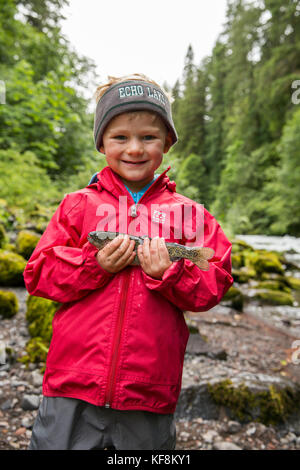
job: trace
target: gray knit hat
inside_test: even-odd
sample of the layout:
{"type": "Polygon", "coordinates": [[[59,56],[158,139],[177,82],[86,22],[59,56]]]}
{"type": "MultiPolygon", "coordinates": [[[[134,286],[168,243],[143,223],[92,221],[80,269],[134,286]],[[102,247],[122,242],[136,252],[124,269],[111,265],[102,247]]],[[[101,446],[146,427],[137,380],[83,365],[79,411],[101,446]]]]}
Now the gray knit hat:
{"type": "Polygon", "coordinates": [[[122,113],[134,111],[145,110],[157,113],[164,121],[171,134],[172,141],[172,145],[176,143],[177,139],[177,133],[173,122],[170,103],[164,92],[157,86],[147,82],[139,80],[128,80],[118,83],[110,87],[101,97],[97,104],[94,121],[94,139],[97,151],[102,146],[102,139],[105,128],[112,118],[122,113]]]}

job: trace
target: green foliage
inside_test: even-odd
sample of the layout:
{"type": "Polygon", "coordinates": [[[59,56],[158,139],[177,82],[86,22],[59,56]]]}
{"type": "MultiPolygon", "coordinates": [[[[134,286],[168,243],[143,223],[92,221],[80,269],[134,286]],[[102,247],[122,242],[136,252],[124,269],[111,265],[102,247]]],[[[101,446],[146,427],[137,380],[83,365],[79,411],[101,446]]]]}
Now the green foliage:
{"type": "Polygon", "coordinates": [[[5,199],[9,206],[16,206],[30,210],[38,200],[39,203],[48,203],[58,198],[58,191],[54,188],[50,178],[45,170],[39,166],[39,161],[37,155],[29,151],[22,153],[18,152],[15,147],[5,150],[0,150],[0,183],[1,187],[0,192],[1,198],[5,199]]]}
{"type": "Polygon", "coordinates": [[[1,315],[5,318],[10,318],[14,316],[18,311],[19,308],[17,296],[12,292],[4,291],[0,291],[0,315],[1,315]]]}
{"type": "MultiPolygon", "coordinates": [[[[279,0],[266,0],[262,2],[249,2],[245,0],[233,0],[228,2],[226,23],[209,57],[196,67],[192,49],[188,49],[181,82],[176,82],[173,92],[177,99],[176,106],[173,106],[174,118],[179,134],[179,142],[175,149],[182,164],[177,171],[177,180],[183,166],[191,153],[202,156],[202,174],[198,166],[188,173],[191,178],[199,174],[198,183],[189,184],[192,188],[191,197],[205,191],[201,196],[206,206],[231,233],[242,233],[282,235],[288,233],[296,236],[300,234],[299,191],[299,111],[292,101],[292,82],[299,79],[300,61],[300,18],[297,3],[292,1],[283,3],[279,0]]],[[[180,183],[179,188],[184,191],[180,183]]]]}
{"type": "Polygon", "coordinates": [[[190,154],[182,163],[179,168],[177,175],[177,190],[182,193],[186,196],[200,203],[204,203],[204,200],[207,188],[205,181],[205,172],[203,164],[203,159],[198,155],[194,154],[190,154]]]}

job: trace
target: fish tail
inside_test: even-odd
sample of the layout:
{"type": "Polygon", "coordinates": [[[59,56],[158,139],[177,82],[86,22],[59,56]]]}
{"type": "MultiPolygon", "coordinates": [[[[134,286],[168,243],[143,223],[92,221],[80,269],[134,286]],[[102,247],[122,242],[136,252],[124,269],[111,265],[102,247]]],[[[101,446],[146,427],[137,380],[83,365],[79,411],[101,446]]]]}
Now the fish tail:
{"type": "Polygon", "coordinates": [[[202,270],[207,271],[209,270],[209,262],[207,260],[201,259],[197,261],[192,262],[196,265],[202,270]]]}
{"type": "Polygon", "coordinates": [[[196,253],[196,260],[202,260],[200,259],[207,260],[211,259],[214,255],[214,253],[215,253],[213,249],[209,247],[198,247],[200,248],[195,247],[194,249],[196,253]]]}
{"type": "Polygon", "coordinates": [[[193,261],[201,270],[208,271],[209,269],[209,262],[210,261],[207,261],[213,257],[215,252],[212,248],[206,247],[202,247],[196,248],[195,246],[194,250],[196,253],[196,255],[193,261]]]}

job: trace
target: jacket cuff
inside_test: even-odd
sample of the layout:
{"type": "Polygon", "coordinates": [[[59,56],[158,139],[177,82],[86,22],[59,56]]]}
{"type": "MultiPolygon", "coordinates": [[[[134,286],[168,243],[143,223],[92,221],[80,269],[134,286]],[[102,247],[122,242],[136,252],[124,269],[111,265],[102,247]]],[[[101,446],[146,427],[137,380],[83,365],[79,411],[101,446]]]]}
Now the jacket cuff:
{"type": "Polygon", "coordinates": [[[161,280],[153,278],[147,274],[143,270],[142,272],[144,279],[145,285],[151,290],[155,290],[159,291],[174,285],[178,282],[184,270],[184,259],[180,260],[172,263],[172,264],[165,272],[161,280]]]}
{"type": "Polygon", "coordinates": [[[86,271],[89,277],[94,276],[92,277],[97,277],[103,281],[103,277],[108,279],[111,278],[115,275],[107,271],[100,266],[96,259],[97,254],[99,249],[91,244],[92,243],[87,242],[83,247],[82,255],[84,267],[84,271],[86,271]]]}

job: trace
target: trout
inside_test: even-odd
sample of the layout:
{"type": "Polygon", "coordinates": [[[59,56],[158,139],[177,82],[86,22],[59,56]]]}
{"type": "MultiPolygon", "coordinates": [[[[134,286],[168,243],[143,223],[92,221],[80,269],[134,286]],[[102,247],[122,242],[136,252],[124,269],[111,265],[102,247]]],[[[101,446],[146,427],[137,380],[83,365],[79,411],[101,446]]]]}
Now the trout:
{"type": "MultiPolygon", "coordinates": [[[[207,271],[209,270],[209,264],[208,260],[214,256],[214,249],[207,247],[190,247],[175,243],[165,242],[169,255],[171,261],[177,261],[183,258],[190,260],[202,270],[207,271]]],[[[119,235],[127,235],[116,232],[102,231],[94,231],[89,233],[87,238],[89,242],[95,246],[100,250],[108,243],[119,235]]],[[[135,246],[134,250],[137,252],[137,247],[143,244],[145,238],[151,238],[147,236],[134,236],[128,234],[130,240],[135,240],[135,246]]],[[[131,265],[141,265],[137,253],[136,255],[131,265]]]]}

